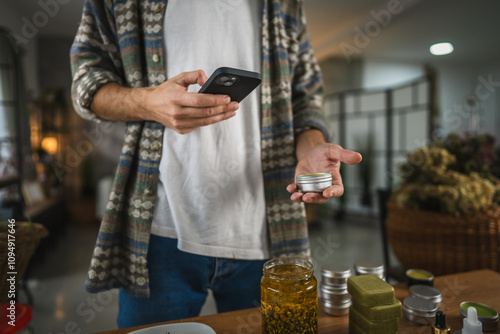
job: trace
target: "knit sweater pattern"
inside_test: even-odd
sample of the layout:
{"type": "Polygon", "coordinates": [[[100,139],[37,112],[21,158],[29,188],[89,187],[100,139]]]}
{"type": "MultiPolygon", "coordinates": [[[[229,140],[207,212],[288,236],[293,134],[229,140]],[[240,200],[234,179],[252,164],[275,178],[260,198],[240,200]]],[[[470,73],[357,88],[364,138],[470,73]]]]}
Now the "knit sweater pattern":
{"type": "MultiPolygon", "coordinates": [[[[295,140],[298,135],[310,129],[320,129],[328,142],[330,138],[322,107],[323,83],[320,70],[313,53],[306,27],[302,0],[263,0],[262,39],[261,130],[261,151],[267,220],[272,256],[309,256],[309,242],[304,204],[291,201],[285,186],[294,182],[296,163],[295,140]]],[[[85,0],[82,19],[71,50],[72,94],[74,108],[83,118],[98,122],[103,121],[90,108],[93,96],[103,85],[114,82],[127,87],[146,87],[157,86],[166,80],[163,21],[168,0],[85,0]]],[[[127,122],[122,149],[105,214],[100,227],[85,286],[87,291],[95,293],[115,288],[123,288],[133,297],[146,297],[150,296],[147,255],[159,176],[159,165],[161,158],[164,126],[154,121],[127,122]]]]}

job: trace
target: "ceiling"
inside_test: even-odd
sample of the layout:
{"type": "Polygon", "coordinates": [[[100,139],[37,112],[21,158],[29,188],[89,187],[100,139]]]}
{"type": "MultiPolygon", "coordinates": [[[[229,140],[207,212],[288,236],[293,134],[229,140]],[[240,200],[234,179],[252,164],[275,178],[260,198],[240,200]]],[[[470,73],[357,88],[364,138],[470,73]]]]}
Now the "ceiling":
{"type": "Polygon", "coordinates": [[[357,36],[358,46],[362,40],[359,31],[363,33],[372,32],[373,38],[368,35],[369,39],[366,47],[357,48],[360,56],[424,62],[435,61],[438,57],[442,61],[465,62],[488,62],[500,59],[500,21],[497,16],[500,11],[500,0],[483,0],[479,1],[467,0],[354,0],[305,0],[308,22],[313,46],[319,59],[334,55],[345,55],[340,45],[356,47],[355,40],[357,36]],[[436,57],[431,55],[428,50],[432,43],[448,41],[455,45],[455,52],[447,56],[436,57]],[[376,14],[382,11],[389,13],[388,6],[399,5],[391,8],[393,12],[385,27],[378,23],[376,16],[380,16],[379,21],[384,21],[384,16],[376,14]]]}
{"type": "MultiPolygon", "coordinates": [[[[423,62],[436,61],[437,57],[430,55],[428,48],[433,42],[450,41],[455,45],[455,52],[451,55],[439,57],[441,61],[468,62],[490,62],[500,59],[500,21],[497,16],[500,11],[500,1],[496,0],[377,0],[304,0],[309,30],[316,55],[320,60],[332,56],[345,57],[346,53],[351,57],[372,57],[423,62]]],[[[53,15],[46,26],[40,29],[42,35],[74,37],[81,14],[83,0],[70,0],[67,4],[61,5],[57,14],[53,15]]],[[[36,0],[17,0],[10,2],[18,11],[28,18],[42,9],[36,0]]]]}

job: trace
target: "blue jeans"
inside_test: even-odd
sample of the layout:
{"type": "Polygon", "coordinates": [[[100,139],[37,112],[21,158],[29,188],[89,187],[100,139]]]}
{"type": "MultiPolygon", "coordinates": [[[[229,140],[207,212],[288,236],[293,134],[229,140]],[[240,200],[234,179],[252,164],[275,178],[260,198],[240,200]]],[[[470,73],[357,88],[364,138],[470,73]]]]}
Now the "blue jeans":
{"type": "Polygon", "coordinates": [[[201,256],[180,251],[177,247],[177,240],[151,235],[148,253],[148,264],[151,294],[150,298],[138,298],[130,297],[124,290],[120,290],[119,301],[118,327],[123,328],[198,316],[207,296],[208,288],[212,290],[216,303],[218,312],[224,312],[253,307],[260,305],[260,282],[264,260],[239,260],[201,256]]]}

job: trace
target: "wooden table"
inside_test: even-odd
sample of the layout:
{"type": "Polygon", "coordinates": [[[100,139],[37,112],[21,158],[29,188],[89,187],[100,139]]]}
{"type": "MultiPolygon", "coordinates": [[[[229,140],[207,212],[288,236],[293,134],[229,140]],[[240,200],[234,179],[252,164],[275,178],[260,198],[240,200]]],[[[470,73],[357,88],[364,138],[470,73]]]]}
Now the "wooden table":
{"type": "MultiPolygon", "coordinates": [[[[463,301],[472,301],[484,303],[500,311],[500,273],[489,270],[479,270],[465,273],[436,277],[434,286],[441,291],[443,298],[440,308],[446,314],[447,322],[451,327],[452,333],[456,330],[461,329],[463,321],[459,311],[459,304],[463,301]]],[[[217,334],[261,334],[261,318],[260,309],[255,308],[237,311],[173,321],[174,322],[198,322],[206,324],[214,329],[217,334]]],[[[320,334],[332,333],[339,334],[348,334],[348,317],[332,317],[325,314],[320,306],[318,310],[318,325],[320,334]]],[[[422,333],[430,333],[429,326],[411,326],[404,316],[400,321],[400,327],[399,334],[422,333]]],[[[406,284],[402,283],[395,286],[396,299],[402,300],[408,296],[408,289],[406,284]]],[[[101,334],[124,334],[132,331],[151,326],[142,326],[105,332],[101,334]]],[[[495,332],[485,332],[488,333],[500,333],[500,329],[495,332]]]]}

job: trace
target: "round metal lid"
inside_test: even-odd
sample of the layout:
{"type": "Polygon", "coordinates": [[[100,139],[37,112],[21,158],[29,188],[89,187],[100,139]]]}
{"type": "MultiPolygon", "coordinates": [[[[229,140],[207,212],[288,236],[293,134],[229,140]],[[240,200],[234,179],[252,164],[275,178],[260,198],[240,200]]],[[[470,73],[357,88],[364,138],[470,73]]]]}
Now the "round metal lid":
{"type": "Polygon", "coordinates": [[[381,262],[374,260],[369,260],[363,259],[361,260],[357,260],[354,264],[355,268],[359,271],[365,272],[366,271],[371,272],[384,270],[384,266],[381,262]]]}
{"type": "Polygon", "coordinates": [[[437,303],[442,301],[442,296],[439,290],[433,287],[427,285],[419,284],[415,284],[417,285],[412,285],[409,289],[410,296],[418,297],[433,301],[437,303]]]}
{"type": "Polygon", "coordinates": [[[436,312],[438,308],[437,304],[430,300],[418,297],[408,297],[403,300],[403,308],[410,313],[421,316],[432,316],[436,312]]]}
{"type": "Polygon", "coordinates": [[[349,267],[345,265],[336,263],[330,263],[332,264],[327,264],[322,266],[321,272],[322,276],[330,278],[345,278],[351,276],[351,271],[349,267]]]}

